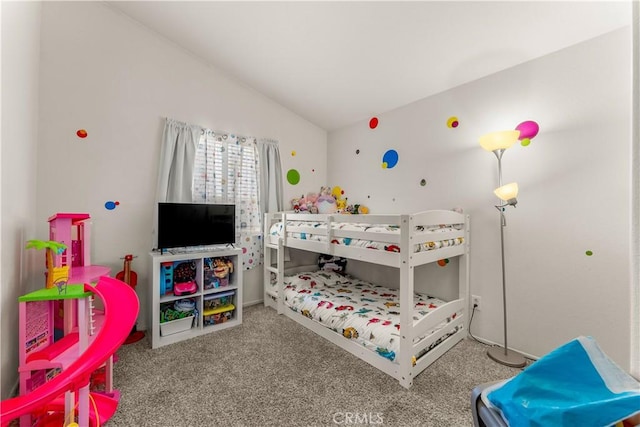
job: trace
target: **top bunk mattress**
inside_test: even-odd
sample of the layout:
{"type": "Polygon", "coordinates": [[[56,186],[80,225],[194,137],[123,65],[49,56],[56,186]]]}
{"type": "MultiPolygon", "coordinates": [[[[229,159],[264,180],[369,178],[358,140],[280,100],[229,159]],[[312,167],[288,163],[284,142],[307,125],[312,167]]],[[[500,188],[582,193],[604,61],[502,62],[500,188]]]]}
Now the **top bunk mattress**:
{"type": "MultiPolygon", "coordinates": [[[[400,238],[400,226],[391,224],[377,224],[330,222],[331,230],[349,231],[366,234],[369,238],[358,238],[333,236],[330,243],[338,245],[388,251],[389,252],[401,252],[399,242],[394,242],[393,236],[400,238]],[[384,239],[377,239],[376,236],[385,236],[384,239]]],[[[272,224],[269,231],[269,236],[272,241],[285,236],[285,229],[288,238],[326,243],[329,239],[327,229],[327,222],[310,220],[308,221],[286,220],[286,228],[282,221],[272,224]],[[310,231],[289,231],[303,228],[310,231]]],[[[432,226],[415,226],[412,233],[429,233],[430,238],[424,241],[411,246],[413,252],[423,252],[452,246],[463,245],[464,237],[460,236],[449,238],[439,239],[437,235],[451,234],[460,234],[461,225],[434,225],[432,226]]]]}

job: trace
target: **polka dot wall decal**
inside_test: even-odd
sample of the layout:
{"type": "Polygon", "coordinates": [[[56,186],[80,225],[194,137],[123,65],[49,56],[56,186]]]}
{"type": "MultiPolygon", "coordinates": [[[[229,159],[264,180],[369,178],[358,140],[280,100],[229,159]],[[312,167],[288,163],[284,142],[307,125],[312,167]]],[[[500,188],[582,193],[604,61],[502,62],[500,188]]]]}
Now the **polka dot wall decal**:
{"type": "Polygon", "coordinates": [[[590,250],[588,250],[584,253],[588,256],[592,256],[593,254],[594,253],[590,250]]]}
{"type": "Polygon", "coordinates": [[[76,135],[80,138],[86,138],[88,135],[87,131],[84,129],[79,129],[76,133],[76,135]]]}
{"type": "Polygon", "coordinates": [[[422,186],[426,186],[427,182],[425,179],[423,179],[420,181],[420,185],[422,186]]]}
{"type": "Polygon", "coordinates": [[[358,149],[356,149],[356,154],[359,154],[360,152],[360,150],[358,149]]]}
{"type": "Polygon", "coordinates": [[[399,156],[398,158],[398,153],[394,150],[388,150],[383,156],[382,162],[382,167],[386,169],[395,167],[398,162],[399,156]]]}
{"type": "Polygon", "coordinates": [[[296,155],[296,151],[295,150],[291,152],[291,156],[295,156],[296,155]]]}
{"type": "Polygon", "coordinates": [[[112,210],[116,208],[120,203],[119,201],[107,201],[105,204],[105,208],[108,210],[112,210]]]}
{"type": "Polygon", "coordinates": [[[296,185],[299,183],[300,179],[300,173],[295,169],[290,169],[287,173],[287,181],[292,185],[296,185]]]}
{"type": "Polygon", "coordinates": [[[451,116],[447,121],[447,126],[450,128],[457,128],[459,124],[458,118],[454,116],[451,116]]]}
{"type": "Polygon", "coordinates": [[[377,117],[372,117],[369,122],[369,126],[371,129],[375,129],[378,125],[379,121],[377,117]]]}

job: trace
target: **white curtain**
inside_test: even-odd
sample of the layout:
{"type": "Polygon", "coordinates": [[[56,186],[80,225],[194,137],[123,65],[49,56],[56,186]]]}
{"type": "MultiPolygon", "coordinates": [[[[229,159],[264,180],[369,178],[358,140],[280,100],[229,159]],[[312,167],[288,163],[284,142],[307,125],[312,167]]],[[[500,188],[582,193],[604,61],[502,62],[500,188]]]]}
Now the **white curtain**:
{"type": "Polygon", "coordinates": [[[258,144],[259,150],[260,172],[260,198],[261,218],[268,212],[278,212],[283,210],[283,187],[282,170],[278,142],[273,140],[261,139],[258,144]]]}
{"type": "MultiPolygon", "coordinates": [[[[283,185],[281,161],[278,142],[273,140],[263,139],[259,141],[260,181],[260,198],[261,218],[264,219],[264,214],[268,212],[278,212],[284,210],[283,185]]],[[[285,260],[289,262],[290,256],[288,248],[285,248],[285,260]]],[[[264,254],[261,254],[261,265],[263,262],[263,258],[264,254]]],[[[262,237],[267,239],[267,236],[262,237]]]]}
{"type": "Polygon", "coordinates": [[[186,124],[167,118],[164,128],[160,159],[157,195],[157,202],[192,202],[192,177],[197,145],[203,130],[200,126],[186,124]]]}
{"type": "Polygon", "coordinates": [[[192,179],[197,145],[203,130],[200,126],[191,125],[167,118],[165,124],[162,139],[156,196],[156,203],[154,207],[153,228],[152,232],[153,248],[157,247],[158,202],[192,202],[192,179]]]}

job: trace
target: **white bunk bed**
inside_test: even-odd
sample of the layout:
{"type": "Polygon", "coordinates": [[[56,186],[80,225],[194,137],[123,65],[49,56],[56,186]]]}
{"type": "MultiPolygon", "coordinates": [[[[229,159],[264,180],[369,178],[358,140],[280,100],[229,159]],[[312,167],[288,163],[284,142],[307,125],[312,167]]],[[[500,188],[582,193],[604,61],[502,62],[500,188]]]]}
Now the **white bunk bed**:
{"type": "Polygon", "coordinates": [[[469,216],[457,212],[446,210],[432,210],[409,215],[344,215],[300,214],[284,212],[266,214],[264,226],[264,304],[273,308],[398,380],[403,387],[409,388],[417,375],[466,336],[469,308],[469,216]],[[320,323],[321,319],[315,318],[306,310],[292,304],[311,298],[321,294],[300,289],[290,280],[295,277],[310,271],[309,267],[297,267],[285,270],[285,252],[287,247],[363,261],[398,268],[400,289],[391,289],[389,293],[395,292],[399,312],[394,312],[399,341],[393,357],[384,356],[351,337],[332,326],[320,323]],[[438,301],[434,304],[429,303],[430,310],[420,310],[421,315],[417,316],[417,302],[431,297],[414,293],[414,268],[421,265],[455,257],[459,257],[458,286],[457,298],[450,301],[438,301]],[[291,292],[296,290],[307,294],[291,299],[291,292]]]}

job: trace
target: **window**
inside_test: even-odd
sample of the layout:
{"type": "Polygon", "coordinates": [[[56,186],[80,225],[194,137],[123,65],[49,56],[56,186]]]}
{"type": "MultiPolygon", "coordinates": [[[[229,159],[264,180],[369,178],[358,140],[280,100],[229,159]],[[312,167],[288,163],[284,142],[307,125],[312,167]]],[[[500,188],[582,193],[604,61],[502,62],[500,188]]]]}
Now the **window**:
{"type": "Polygon", "coordinates": [[[257,144],[255,138],[245,137],[205,130],[199,139],[195,157],[192,189],[193,201],[199,203],[227,203],[236,205],[236,244],[243,248],[243,268],[250,268],[259,264],[262,252],[261,235],[261,215],[259,205],[259,168],[257,144]]]}

